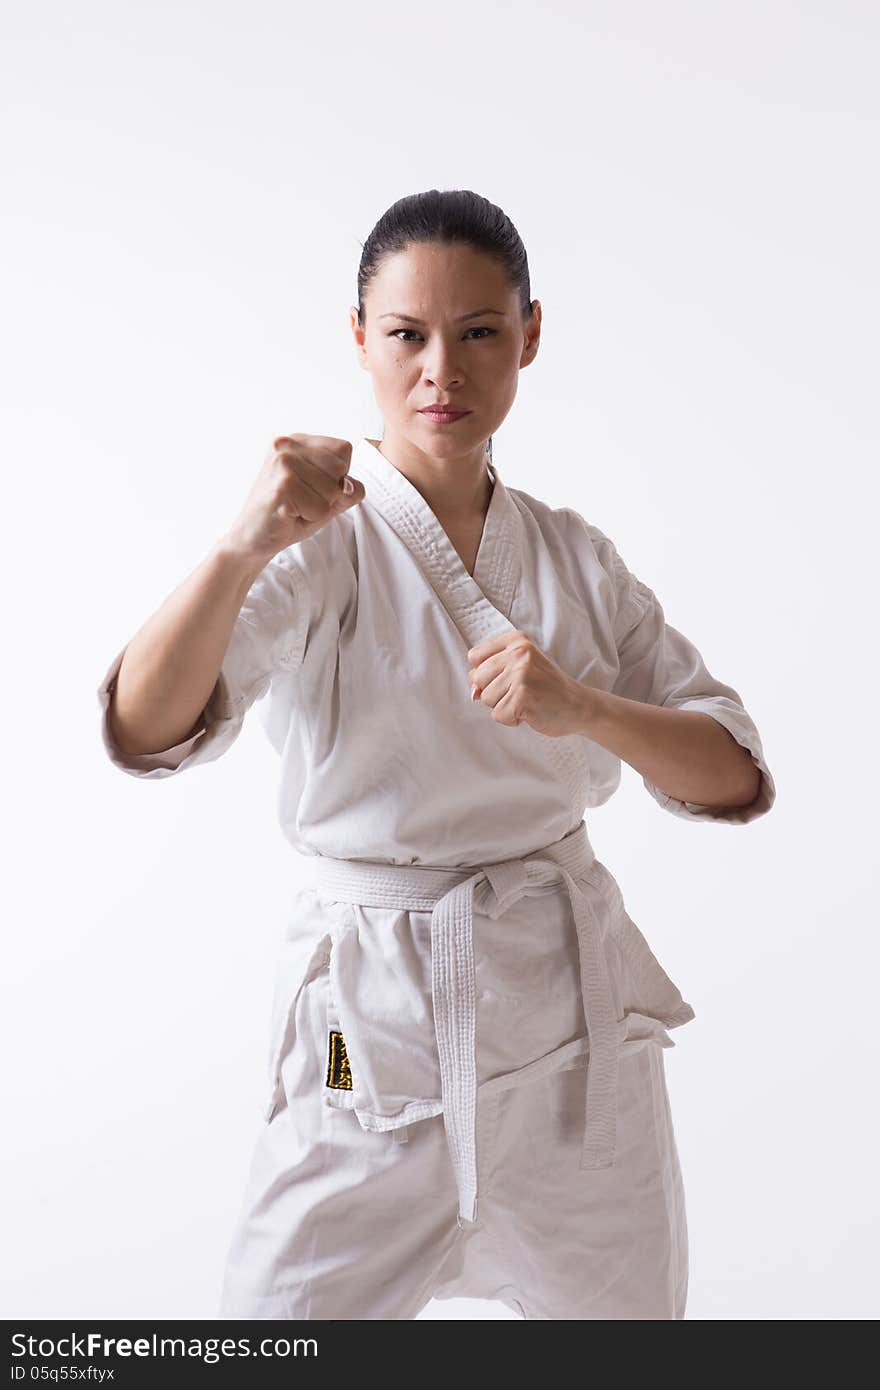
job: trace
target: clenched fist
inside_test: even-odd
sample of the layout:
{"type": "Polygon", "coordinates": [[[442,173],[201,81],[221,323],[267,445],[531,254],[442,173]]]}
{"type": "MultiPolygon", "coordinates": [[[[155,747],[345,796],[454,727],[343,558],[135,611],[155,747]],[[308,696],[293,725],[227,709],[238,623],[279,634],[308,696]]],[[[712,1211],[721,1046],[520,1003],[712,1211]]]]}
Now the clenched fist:
{"type": "Polygon", "coordinates": [[[336,516],[364,499],[365,490],[361,482],[348,476],[353,444],[346,440],[306,434],[292,434],[275,438],[241,512],[228,533],[241,552],[269,560],[285,548],[312,535],[336,516]]]}
{"type": "Polygon", "coordinates": [[[469,668],[467,675],[472,700],[478,700],[490,709],[493,721],[514,728],[525,722],[539,733],[552,737],[583,733],[591,691],[566,673],[520,629],[485,638],[467,652],[469,668]]]}

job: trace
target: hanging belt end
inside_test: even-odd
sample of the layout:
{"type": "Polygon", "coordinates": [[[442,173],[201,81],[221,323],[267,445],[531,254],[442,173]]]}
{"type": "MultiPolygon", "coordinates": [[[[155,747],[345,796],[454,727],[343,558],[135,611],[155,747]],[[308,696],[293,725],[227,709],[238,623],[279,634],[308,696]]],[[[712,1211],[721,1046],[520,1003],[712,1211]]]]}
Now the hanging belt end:
{"type": "Polygon", "coordinates": [[[469,1225],[477,1224],[477,1199],[475,1196],[469,1203],[465,1204],[465,1209],[462,1211],[461,1205],[457,1216],[457,1224],[460,1229],[465,1229],[469,1225]]]}
{"type": "Polygon", "coordinates": [[[615,1160],[614,1155],[609,1155],[604,1150],[599,1153],[582,1151],[579,1167],[580,1171],[590,1171],[613,1168],[615,1160]]]}
{"type": "Polygon", "coordinates": [[[614,1167],[617,1147],[617,1124],[612,1120],[610,1124],[601,1125],[605,1133],[596,1138],[588,1125],[583,1141],[579,1163],[579,1170],[586,1171],[605,1169],[614,1167]]]}

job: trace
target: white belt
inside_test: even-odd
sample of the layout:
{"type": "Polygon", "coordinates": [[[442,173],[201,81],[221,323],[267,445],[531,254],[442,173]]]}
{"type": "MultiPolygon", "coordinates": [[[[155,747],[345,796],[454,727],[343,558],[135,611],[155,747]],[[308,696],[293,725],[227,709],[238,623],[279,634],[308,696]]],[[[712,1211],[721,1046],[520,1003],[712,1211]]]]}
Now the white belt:
{"type": "Polygon", "coordinates": [[[477,1221],[476,1105],[477,1075],[475,1051],[476,991],[473,945],[473,900],[476,887],[487,882],[493,893],[484,910],[494,920],[525,895],[528,885],[546,885],[561,879],[569,893],[577,932],[581,984],[589,1045],[587,1057],[585,1124],[580,1169],[613,1167],[616,1141],[619,1028],[596,909],[574,879],[585,875],[594,859],[584,821],[561,840],[526,856],[464,869],[351,861],[324,856],[315,857],[316,887],[337,900],[372,906],[431,912],[432,996],[441,1078],[444,1123],[459,1194],[459,1220],[477,1221]]]}

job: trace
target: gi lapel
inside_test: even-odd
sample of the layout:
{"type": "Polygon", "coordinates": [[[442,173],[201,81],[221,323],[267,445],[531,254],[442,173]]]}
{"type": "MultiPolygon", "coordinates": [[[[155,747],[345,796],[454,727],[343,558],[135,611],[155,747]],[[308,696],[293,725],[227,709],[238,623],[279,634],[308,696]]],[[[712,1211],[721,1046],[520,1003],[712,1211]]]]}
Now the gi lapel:
{"type": "Polygon", "coordinates": [[[412,554],[460,632],[468,649],[486,637],[515,630],[508,616],[520,576],[522,533],[520,514],[494,468],[495,484],[472,577],[428,504],[411,482],[365,437],[353,449],[351,472],[364,483],[367,501],[388,521],[412,554]]]}
{"type": "MultiPolygon", "coordinates": [[[[366,501],[385,518],[412,554],[459,631],[468,649],[487,637],[517,630],[509,617],[521,572],[523,526],[519,511],[493,465],[494,488],[472,577],[427,502],[409,480],[366,438],[359,439],[352,451],[351,473],[365,484],[366,501]]],[[[581,815],[589,785],[589,769],[584,739],[577,735],[549,737],[524,724],[515,731],[519,737],[541,741],[542,751],[567,788],[576,815],[581,815]]]]}

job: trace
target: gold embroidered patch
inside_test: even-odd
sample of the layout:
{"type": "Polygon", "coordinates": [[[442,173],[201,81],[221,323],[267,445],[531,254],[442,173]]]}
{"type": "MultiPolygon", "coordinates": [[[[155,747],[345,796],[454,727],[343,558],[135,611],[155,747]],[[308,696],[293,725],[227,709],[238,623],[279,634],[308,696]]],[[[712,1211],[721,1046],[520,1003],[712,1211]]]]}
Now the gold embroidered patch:
{"type": "Polygon", "coordinates": [[[330,1030],[329,1037],[329,1050],[328,1067],[326,1083],[328,1087],[339,1089],[352,1089],[352,1081],[349,1061],[343,1036],[341,1032],[336,1030],[330,1030]]]}

